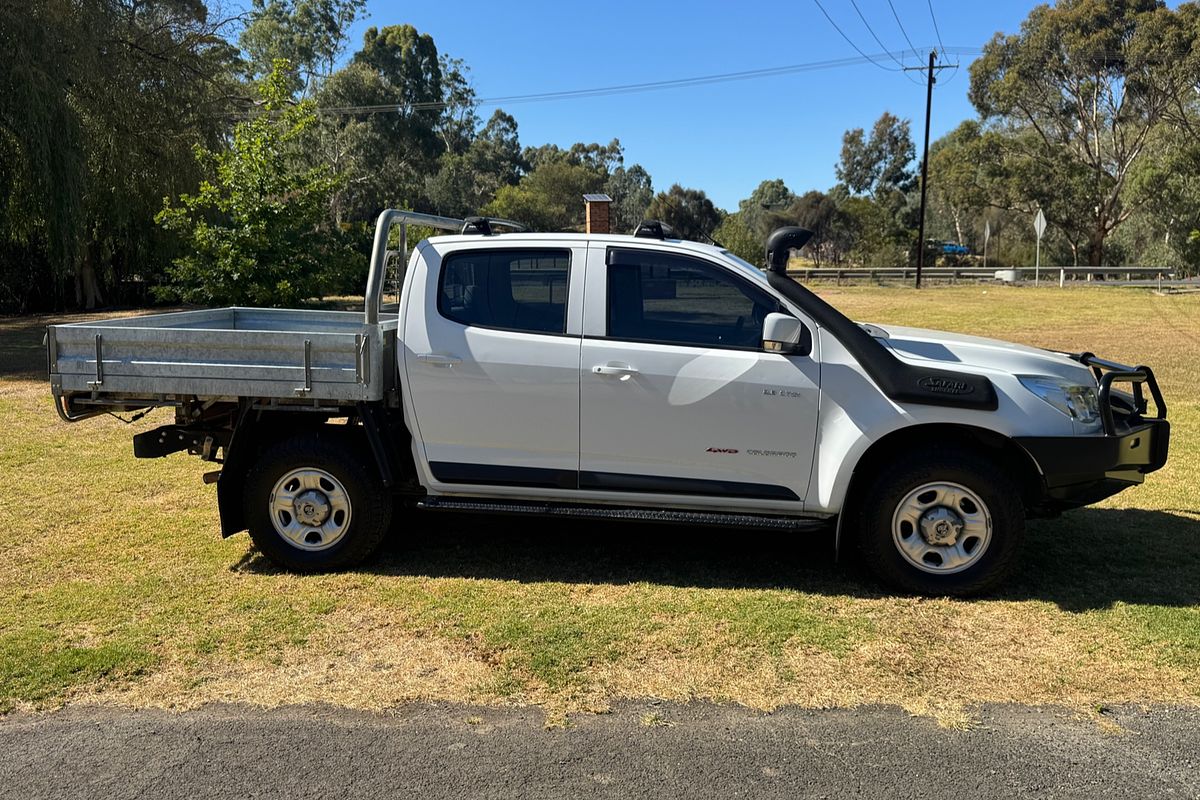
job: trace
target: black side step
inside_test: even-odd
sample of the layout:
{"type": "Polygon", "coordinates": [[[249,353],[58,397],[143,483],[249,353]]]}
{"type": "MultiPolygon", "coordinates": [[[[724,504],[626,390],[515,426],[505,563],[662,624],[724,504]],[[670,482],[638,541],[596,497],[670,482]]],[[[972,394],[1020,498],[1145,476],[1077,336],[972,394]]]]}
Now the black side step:
{"type": "Polygon", "coordinates": [[[418,502],[418,508],[429,510],[465,512],[485,514],[511,514],[548,516],[603,520],[615,520],[705,526],[768,529],[794,531],[815,531],[828,528],[833,517],[822,518],[693,511],[605,506],[543,503],[530,501],[508,501],[500,499],[479,499],[427,497],[418,502]]]}

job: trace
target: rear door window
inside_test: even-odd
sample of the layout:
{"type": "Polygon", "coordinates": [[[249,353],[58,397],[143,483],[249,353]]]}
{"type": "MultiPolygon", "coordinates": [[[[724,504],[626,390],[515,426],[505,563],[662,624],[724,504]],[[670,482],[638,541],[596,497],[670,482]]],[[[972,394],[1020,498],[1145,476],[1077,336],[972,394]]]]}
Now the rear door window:
{"type": "Polygon", "coordinates": [[[464,325],[534,333],[563,334],[566,329],[567,298],[570,273],[570,252],[565,250],[470,250],[449,254],[443,259],[438,298],[439,313],[446,318],[464,325]]]}

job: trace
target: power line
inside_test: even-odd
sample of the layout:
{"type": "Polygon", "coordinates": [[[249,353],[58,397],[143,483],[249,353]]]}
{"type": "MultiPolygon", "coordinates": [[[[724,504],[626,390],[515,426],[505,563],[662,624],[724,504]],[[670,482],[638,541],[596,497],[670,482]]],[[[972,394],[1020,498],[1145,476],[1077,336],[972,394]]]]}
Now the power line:
{"type": "Polygon", "coordinates": [[[892,0],[887,0],[888,4],[899,27],[905,39],[915,56],[917,51],[906,31],[897,12],[892,0]]]}
{"type": "MultiPolygon", "coordinates": [[[[898,70],[879,63],[880,58],[902,55],[907,51],[886,51],[882,53],[868,54],[859,50],[861,56],[748,70],[675,79],[570,90],[481,98],[476,101],[476,106],[515,105],[529,103],[592,98],[706,85],[871,64],[893,72],[898,70]]],[[[442,110],[450,106],[449,102],[433,101],[407,104],[399,100],[385,104],[317,107],[316,113],[331,115],[363,115],[368,114],[442,110]]],[[[977,54],[981,52],[978,48],[956,47],[949,50],[966,54],[977,54]]],[[[262,111],[237,111],[229,113],[230,117],[245,117],[255,115],[262,111]]]]}
{"type": "MultiPolygon", "coordinates": [[[[870,55],[863,53],[861,57],[852,57],[758,69],[668,80],[539,93],[482,98],[477,101],[479,106],[508,105],[569,99],[590,98],[714,84],[718,83],[779,76],[804,72],[839,68],[878,62],[870,55]]],[[[317,108],[318,113],[333,114],[355,114],[396,112],[403,103],[387,104],[344,106],[317,108]]],[[[438,101],[411,104],[405,108],[410,111],[440,110],[447,107],[447,103],[438,101]]],[[[874,54],[878,57],[885,54],[874,54]]]]}
{"type": "MultiPolygon", "coordinates": [[[[851,0],[851,4],[862,22],[870,34],[881,48],[885,48],[882,42],[869,23],[858,5],[856,0],[851,0]]],[[[892,59],[903,72],[906,65],[889,52],[892,59]]],[[[906,78],[917,85],[921,84],[917,81],[906,71],[904,73],[906,78]]]]}
{"type": "Polygon", "coordinates": [[[898,68],[890,67],[880,63],[871,58],[854,43],[837,24],[825,9],[819,0],[813,0],[822,13],[830,23],[848,44],[864,58],[865,58],[876,66],[887,71],[898,71],[898,68]]]}
{"type": "Polygon", "coordinates": [[[939,44],[939,48],[944,52],[945,48],[940,37],[940,31],[938,27],[932,4],[932,0],[927,0],[927,3],[937,39],[939,44]]]}
{"type": "MultiPolygon", "coordinates": [[[[880,47],[886,49],[882,42],[866,19],[858,5],[856,0],[851,0],[852,5],[857,14],[869,33],[874,39],[880,47]]],[[[899,68],[903,69],[905,65],[889,52],[888,54],[899,68]]]]}

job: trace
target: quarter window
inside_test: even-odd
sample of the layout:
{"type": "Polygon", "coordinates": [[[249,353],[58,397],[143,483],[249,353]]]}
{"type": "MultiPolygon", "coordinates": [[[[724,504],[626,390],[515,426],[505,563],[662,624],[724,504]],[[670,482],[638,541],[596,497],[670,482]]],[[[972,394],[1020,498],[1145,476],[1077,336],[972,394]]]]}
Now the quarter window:
{"type": "Polygon", "coordinates": [[[443,261],[438,303],[439,312],[445,317],[465,325],[528,332],[562,334],[566,328],[566,307],[570,265],[569,251],[506,251],[472,250],[448,255],[443,261]]]}
{"type": "Polygon", "coordinates": [[[779,304],[765,293],[715,267],[693,259],[652,251],[613,249],[607,271],[608,313],[607,331],[610,338],[657,343],[698,346],[760,349],[763,322],[767,314],[779,310],[779,304]]]}

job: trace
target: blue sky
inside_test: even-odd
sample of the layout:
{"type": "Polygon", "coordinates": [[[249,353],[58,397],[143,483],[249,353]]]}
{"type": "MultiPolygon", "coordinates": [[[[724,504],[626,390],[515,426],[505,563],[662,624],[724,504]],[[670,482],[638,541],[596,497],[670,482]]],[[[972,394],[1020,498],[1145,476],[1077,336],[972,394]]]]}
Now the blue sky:
{"type": "MultiPolygon", "coordinates": [[[[823,16],[814,0],[662,3],[609,0],[605,2],[388,2],[369,0],[369,17],[355,26],[348,51],[357,49],[366,26],[408,23],[432,35],[440,51],[465,60],[480,98],[677,79],[858,56],[823,16]]],[[[831,187],[844,130],[870,126],[884,109],[911,120],[919,149],[926,90],[901,73],[866,64],[814,72],[643,93],[505,106],[517,118],[523,145],[622,140],[627,162],[644,164],[659,190],[675,182],[704,189],[717,205],[730,210],[762,180],[781,177],[793,191],[831,187]]],[[[1014,32],[1035,4],[1029,0],[931,0],[944,46],[978,48],[997,31],[1014,32]]],[[[932,136],[936,138],[975,113],[967,99],[969,56],[962,56],[958,75],[946,73],[933,95],[932,136]]],[[[937,43],[926,0],[891,0],[915,47],[924,49],[937,43]]],[[[856,0],[864,16],[889,51],[908,48],[886,0],[856,0]]],[[[869,55],[881,52],[848,0],[820,0],[827,11],[852,40],[869,55]]]]}

